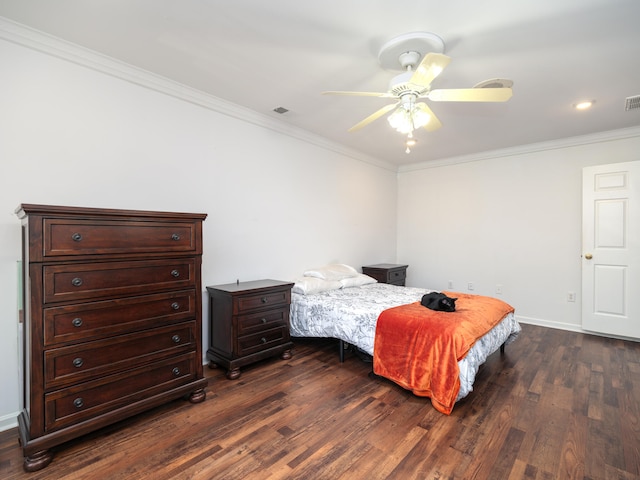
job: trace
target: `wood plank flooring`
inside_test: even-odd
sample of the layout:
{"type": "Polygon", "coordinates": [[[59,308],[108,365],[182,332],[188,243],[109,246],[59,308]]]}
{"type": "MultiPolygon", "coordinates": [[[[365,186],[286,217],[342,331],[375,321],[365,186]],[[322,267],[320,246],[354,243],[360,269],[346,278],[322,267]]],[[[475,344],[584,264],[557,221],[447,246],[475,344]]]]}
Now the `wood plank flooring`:
{"type": "Polygon", "coordinates": [[[425,398],[418,398],[385,379],[370,378],[371,365],[349,353],[344,364],[339,364],[336,341],[296,339],[293,359],[286,361],[275,358],[244,368],[240,380],[226,381],[223,370],[205,370],[210,382],[205,403],[193,405],[181,399],[58,447],[53,462],[42,471],[25,474],[16,429],[0,433],[0,477],[4,479],[58,480],[81,479],[342,479],[640,479],[640,344],[526,325],[519,338],[506,348],[505,355],[493,354],[479,372],[473,393],[456,405],[451,416],[440,415],[425,398]]]}

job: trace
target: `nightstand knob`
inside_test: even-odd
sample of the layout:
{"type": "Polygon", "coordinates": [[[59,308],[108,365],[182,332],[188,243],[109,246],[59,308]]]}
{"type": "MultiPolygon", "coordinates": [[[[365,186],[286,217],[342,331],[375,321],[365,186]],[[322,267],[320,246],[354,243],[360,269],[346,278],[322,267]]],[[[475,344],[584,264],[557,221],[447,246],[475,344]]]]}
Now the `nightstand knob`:
{"type": "Polygon", "coordinates": [[[80,396],[73,401],[74,406],[77,408],[81,408],[84,406],[84,402],[82,398],[80,396]]]}
{"type": "Polygon", "coordinates": [[[71,282],[73,286],[80,287],[83,283],[82,279],[78,277],[74,277],[71,282]]]}
{"type": "Polygon", "coordinates": [[[172,341],[175,343],[180,343],[181,339],[181,338],[178,334],[172,336],[172,341]]]}
{"type": "Polygon", "coordinates": [[[171,239],[175,241],[179,241],[181,238],[179,234],[174,233],[173,235],[172,233],[171,239]]]}
{"type": "Polygon", "coordinates": [[[261,300],[262,303],[266,303],[268,302],[268,298],[266,297],[262,297],[261,300]]]}
{"type": "Polygon", "coordinates": [[[180,306],[178,302],[174,302],[171,304],[171,308],[175,310],[178,310],[180,306]]]}
{"type": "Polygon", "coordinates": [[[84,363],[82,358],[78,357],[73,360],[73,363],[74,367],[78,368],[82,367],[83,363],[84,363]]]}
{"type": "Polygon", "coordinates": [[[265,344],[267,343],[267,339],[264,337],[262,337],[261,340],[262,343],[265,344]]]}
{"type": "Polygon", "coordinates": [[[82,326],[83,322],[83,321],[81,318],[77,317],[72,320],[72,324],[74,327],[78,327],[82,326]]]}
{"type": "Polygon", "coordinates": [[[172,370],[173,375],[177,377],[177,376],[181,375],[179,374],[181,373],[179,368],[178,367],[174,367],[172,370]]]}
{"type": "Polygon", "coordinates": [[[180,272],[177,270],[175,269],[171,271],[171,275],[176,278],[180,276],[180,272]]]}
{"type": "Polygon", "coordinates": [[[74,241],[78,242],[82,240],[83,237],[82,236],[80,233],[73,233],[71,237],[73,241],[74,241]]]}

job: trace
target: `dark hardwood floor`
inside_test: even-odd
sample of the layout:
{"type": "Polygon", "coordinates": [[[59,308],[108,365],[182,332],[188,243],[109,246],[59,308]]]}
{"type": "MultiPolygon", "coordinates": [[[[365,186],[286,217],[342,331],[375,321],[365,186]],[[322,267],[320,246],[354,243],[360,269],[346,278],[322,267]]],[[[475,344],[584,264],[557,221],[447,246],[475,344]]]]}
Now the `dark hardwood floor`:
{"type": "Polygon", "coordinates": [[[206,402],[195,405],[179,400],[58,447],[53,462],[43,470],[29,474],[24,473],[16,429],[0,433],[0,477],[4,479],[220,479],[536,479],[640,479],[640,344],[526,325],[521,335],[505,352],[492,355],[478,373],[474,392],[456,405],[451,416],[440,415],[427,399],[415,397],[389,381],[369,378],[371,366],[349,353],[344,364],[338,362],[337,343],[325,340],[296,340],[293,358],[287,361],[275,358],[244,368],[240,380],[227,381],[223,371],[205,369],[209,379],[206,402]]]}

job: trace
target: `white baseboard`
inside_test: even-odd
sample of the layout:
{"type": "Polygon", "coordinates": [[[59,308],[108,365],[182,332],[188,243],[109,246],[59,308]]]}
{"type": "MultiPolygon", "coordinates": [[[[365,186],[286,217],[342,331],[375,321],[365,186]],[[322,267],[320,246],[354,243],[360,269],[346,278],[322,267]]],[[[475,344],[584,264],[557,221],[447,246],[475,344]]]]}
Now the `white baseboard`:
{"type": "Polygon", "coordinates": [[[521,316],[516,315],[516,319],[521,323],[569,331],[580,333],[587,335],[593,335],[602,337],[628,341],[640,342],[640,339],[612,335],[591,331],[585,330],[579,325],[553,321],[521,316]]]}
{"type": "Polygon", "coordinates": [[[0,432],[8,430],[14,428],[18,426],[18,421],[17,421],[19,413],[15,411],[15,413],[10,414],[0,417],[0,432]]]}

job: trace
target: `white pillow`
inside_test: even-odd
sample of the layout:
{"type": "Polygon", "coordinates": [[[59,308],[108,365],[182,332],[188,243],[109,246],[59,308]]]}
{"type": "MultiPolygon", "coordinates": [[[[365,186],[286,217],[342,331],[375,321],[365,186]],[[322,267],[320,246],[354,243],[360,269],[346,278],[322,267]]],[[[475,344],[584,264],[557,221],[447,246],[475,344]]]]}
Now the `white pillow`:
{"type": "Polygon", "coordinates": [[[306,277],[314,277],[326,280],[341,280],[345,278],[354,277],[358,275],[358,271],[349,265],[341,264],[331,264],[318,268],[305,271],[303,275],[306,277]]]}
{"type": "Polygon", "coordinates": [[[375,283],[377,283],[377,280],[365,274],[359,274],[356,276],[342,279],[340,282],[343,288],[354,287],[375,283]]]}
{"type": "Polygon", "coordinates": [[[342,284],[338,281],[329,280],[313,277],[303,277],[295,280],[294,286],[292,287],[292,291],[303,295],[318,293],[331,290],[336,290],[342,288],[342,284]]]}

